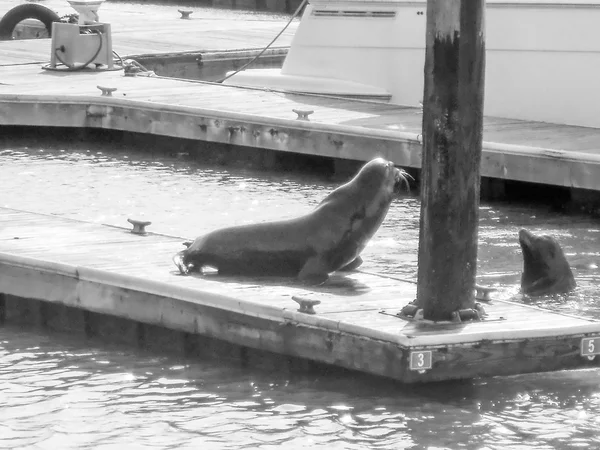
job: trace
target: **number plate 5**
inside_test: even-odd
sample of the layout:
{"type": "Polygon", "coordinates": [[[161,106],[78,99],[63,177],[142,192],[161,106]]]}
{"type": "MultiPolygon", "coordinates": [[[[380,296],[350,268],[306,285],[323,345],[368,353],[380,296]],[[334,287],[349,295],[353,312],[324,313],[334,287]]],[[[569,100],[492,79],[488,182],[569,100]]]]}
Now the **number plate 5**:
{"type": "Polygon", "coordinates": [[[432,368],[432,351],[428,350],[426,351],[416,351],[410,353],[410,361],[409,366],[410,370],[426,370],[432,368]]]}
{"type": "Polygon", "coordinates": [[[581,356],[594,356],[600,354],[600,337],[593,338],[583,338],[581,342],[581,356]]]}

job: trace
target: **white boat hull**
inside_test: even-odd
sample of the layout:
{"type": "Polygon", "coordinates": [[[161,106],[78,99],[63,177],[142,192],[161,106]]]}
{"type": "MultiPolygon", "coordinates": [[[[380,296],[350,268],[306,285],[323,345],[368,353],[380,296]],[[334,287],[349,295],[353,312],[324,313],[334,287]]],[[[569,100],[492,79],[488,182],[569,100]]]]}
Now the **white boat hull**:
{"type": "MultiPolygon", "coordinates": [[[[488,0],[486,11],[486,30],[485,115],[493,116],[594,127],[600,126],[600,1],[538,1],[534,0],[510,1],[488,0]]],[[[426,23],[426,1],[314,0],[307,7],[282,68],[260,73],[250,70],[237,74],[229,79],[229,83],[285,89],[291,91],[360,96],[390,96],[392,103],[417,106],[422,100],[426,23]]]]}

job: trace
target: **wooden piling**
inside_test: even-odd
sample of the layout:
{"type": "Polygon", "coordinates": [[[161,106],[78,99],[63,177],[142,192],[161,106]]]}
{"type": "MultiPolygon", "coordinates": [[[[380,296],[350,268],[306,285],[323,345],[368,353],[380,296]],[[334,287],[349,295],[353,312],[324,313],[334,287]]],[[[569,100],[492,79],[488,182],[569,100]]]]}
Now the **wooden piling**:
{"type": "Polygon", "coordinates": [[[477,237],[480,169],[482,140],[485,54],[484,25],[485,0],[429,0],[427,8],[427,47],[426,52],[423,127],[422,191],[417,302],[423,310],[425,320],[450,320],[453,311],[473,307],[477,256],[477,237]]]}

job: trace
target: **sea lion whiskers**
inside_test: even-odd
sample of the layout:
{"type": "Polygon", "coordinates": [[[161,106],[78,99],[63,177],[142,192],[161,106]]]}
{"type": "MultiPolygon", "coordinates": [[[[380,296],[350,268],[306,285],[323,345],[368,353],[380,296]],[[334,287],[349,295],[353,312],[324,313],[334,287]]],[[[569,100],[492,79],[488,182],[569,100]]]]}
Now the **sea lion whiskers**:
{"type": "Polygon", "coordinates": [[[410,185],[408,179],[414,182],[414,178],[403,169],[399,168],[396,168],[397,172],[395,174],[396,178],[394,187],[394,191],[396,194],[400,193],[400,188],[404,186],[406,187],[406,192],[410,192],[410,185]]]}

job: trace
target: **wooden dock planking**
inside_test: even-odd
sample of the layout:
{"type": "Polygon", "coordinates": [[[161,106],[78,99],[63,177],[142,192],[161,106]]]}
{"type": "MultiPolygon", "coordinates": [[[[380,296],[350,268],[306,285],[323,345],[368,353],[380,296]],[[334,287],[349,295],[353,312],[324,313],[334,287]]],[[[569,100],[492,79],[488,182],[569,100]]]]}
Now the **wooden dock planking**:
{"type": "MultiPolygon", "coordinates": [[[[294,95],[277,92],[203,84],[199,86],[162,78],[136,82],[117,74],[71,74],[42,72],[38,66],[50,59],[50,40],[0,41],[3,56],[0,69],[0,124],[96,127],[172,136],[349,159],[366,160],[374,156],[384,156],[403,166],[420,167],[420,139],[422,117],[418,108],[362,102],[321,96],[294,95]],[[82,106],[73,104],[72,99],[97,95],[97,84],[114,84],[118,89],[113,101],[119,101],[114,116],[100,119],[101,111],[80,113],[82,106]],[[314,109],[310,125],[295,123],[293,109],[314,109]],[[209,120],[207,133],[195,130],[194,123],[216,117],[221,129],[209,120]],[[157,109],[150,111],[148,105],[132,104],[127,108],[129,101],[150,102],[157,109]],[[246,129],[246,134],[223,131],[246,129]],[[273,122],[268,119],[280,119],[287,122],[273,122]],[[50,105],[62,105],[57,111],[50,105]]],[[[273,17],[269,15],[228,12],[228,16],[209,8],[196,8],[191,20],[180,20],[176,5],[156,5],[146,8],[119,2],[106,3],[100,9],[100,20],[111,24],[114,49],[125,58],[143,55],[179,55],[261,48],[287,24],[289,16],[273,17]]],[[[484,147],[482,175],[486,177],[533,182],[600,191],[600,129],[567,126],[489,117],[484,120],[484,147]]],[[[299,23],[295,20],[273,47],[287,48],[299,23]]],[[[48,0],[45,4],[62,14],[74,11],[60,0],[48,0]]],[[[0,0],[0,13],[18,4],[17,0],[0,0]]]]}
{"type": "MultiPolygon", "coordinates": [[[[152,8],[120,2],[104,2],[99,11],[100,20],[111,25],[113,49],[124,58],[146,55],[169,55],[187,53],[200,53],[208,50],[221,51],[263,48],[277,35],[289,20],[289,16],[283,15],[275,17],[269,14],[253,13],[249,15],[240,11],[227,12],[229,18],[225,18],[222,10],[207,8],[190,8],[196,10],[189,20],[181,20],[178,11],[181,7],[176,6],[153,4],[152,8]]],[[[27,40],[3,41],[1,65],[28,64],[33,62],[44,63],[48,62],[50,57],[50,39],[45,39],[27,40]]],[[[297,18],[274,44],[273,48],[289,47],[299,22],[297,18]]],[[[67,3],[57,0],[47,0],[43,3],[61,15],[75,12],[67,3]]],[[[12,0],[0,0],[0,16],[20,3],[12,0]]]]}
{"type": "Polygon", "coordinates": [[[15,93],[19,86],[25,86],[29,95],[61,95],[57,90],[74,95],[100,95],[96,86],[103,83],[118,88],[112,96],[122,99],[124,94],[128,100],[138,100],[156,103],[215,109],[271,117],[295,119],[296,115],[291,109],[323,108],[317,110],[315,114],[320,119],[329,118],[332,123],[343,124],[349,120],[357,121],[363,118],[373,119],[382,113],[388,116],[397,111],[407,110],[407,107],[367,103],[358,103],[343,99],[302,95],[293,95],[255,89],[238,88],[211,83],[204,83],[158,77],[123,77],[121,73],[105,72],[100,74],[84,73],[67,76],[53,72],[44,72],[39,67],[27,66],[21,69],[0,70],[0,80],[8,86],[0,86],[0,93],[11,91],[15,93]],[[55,77],[52,83],[40,82],[49,77],[55,77]],[[3,76],[8,71],[8,77],[3,76]]]}
{"type": "MultiPolygon", "coordinates": [[[[277,92],[179,80],[160,77],[123,77],[120,73],[108,72],[96,74],[92,73],[81,73],[68,75],[42,71],[38,66],[27,66],[0,69],[0,81],[7,84],[3,91],[14,91],[21,86],[27,86],[27,94],[44,95],[60,94],[56,89],[63,89],[73,95],[95,95],[98,91],[93,83],[108,82],[119,88],[113,96],[118,97],[125,93],[128,99],[140,100],[213,109],[230,110],[249,114],[272,115],[283,118],[294,115],[290,109],[314,108],[315,112],[310,119],[337,124],[345,124],[367,127],[397,129],[398,124],[403,125],[404,130],[416,133],[420,131],[421,114],[418,108],[319,96],[284,94],[277,92]],[[41,83],[42,77],[54,76],[62,81],[54,83],[41,83]]],[[[506,132],[510,144],[526,145],[535,135],[538,139],[531,144],[541,144],[553,138],[561,148],[572,147],[573,136],[580,133],[588,139],[597,139],[600,145],[600,130],[580,127],[571,127],[494,118],[486,118],[486,125],[493,137],[497,134],[506,132]],[[515,135],[521,135],[517,141],[515,135]]]]}
{"type": "MultiPolygon", "coordinates": [[[[181,137],[191,139],[350,159],[367,160],[375,156],[383,156],[402,166],[421,167],[420,140],[422,116],[419,108],[322,96],[303,95],[160,77],[123,77],[121,72],[85,72],[70,74],[43,71],[38,65],[0,66],[0,120],[0,124],[14,125],[94,127],[181,137]],[[314,110],[309,122],[297,121],[293,109],[314,110]],[[116,87],[117,91],[109,98],[99,96],[98,85],[116,87]]],[[[600,129],[567,126],[488,117],[484,122],[482,176],[596,190],[600,190],[600,129]]]]}
{"type": "Polygon", "coordinates": [[[289,354],[411,382],[546,370],[597,364],[579,356],[578,346],[583,336],[600,336],[600,322],[580,317],[569,316],[511,302],[495,301],[485,305],[489,315],[486,321],[476,323],[435,325],[406,321],[392,315],[414,298],[415,285],[367,273],[334,274],[329,282],[319,287],[306,287],[288,279],[205,276],[180,276],[170,257],[182,248],[183,238],[154,234],[139,236],[120,228],[15,210],[0,208],[0,293],[35,298],[190,332],[189,321],[193,319],[196,332],[210,329],[210,336],[259,349],[289,354]],[[409,354],[415,352],[432,352],[433,367],[423,372],[407,369],[409,354]],[[292,295],[321,301],[315,316],[298,313],[292,295]],[[101,292],[102,299],[95,299],[96,292],[101,292]],[[523,364],[507,363],[514,359],[523,364]]]}

